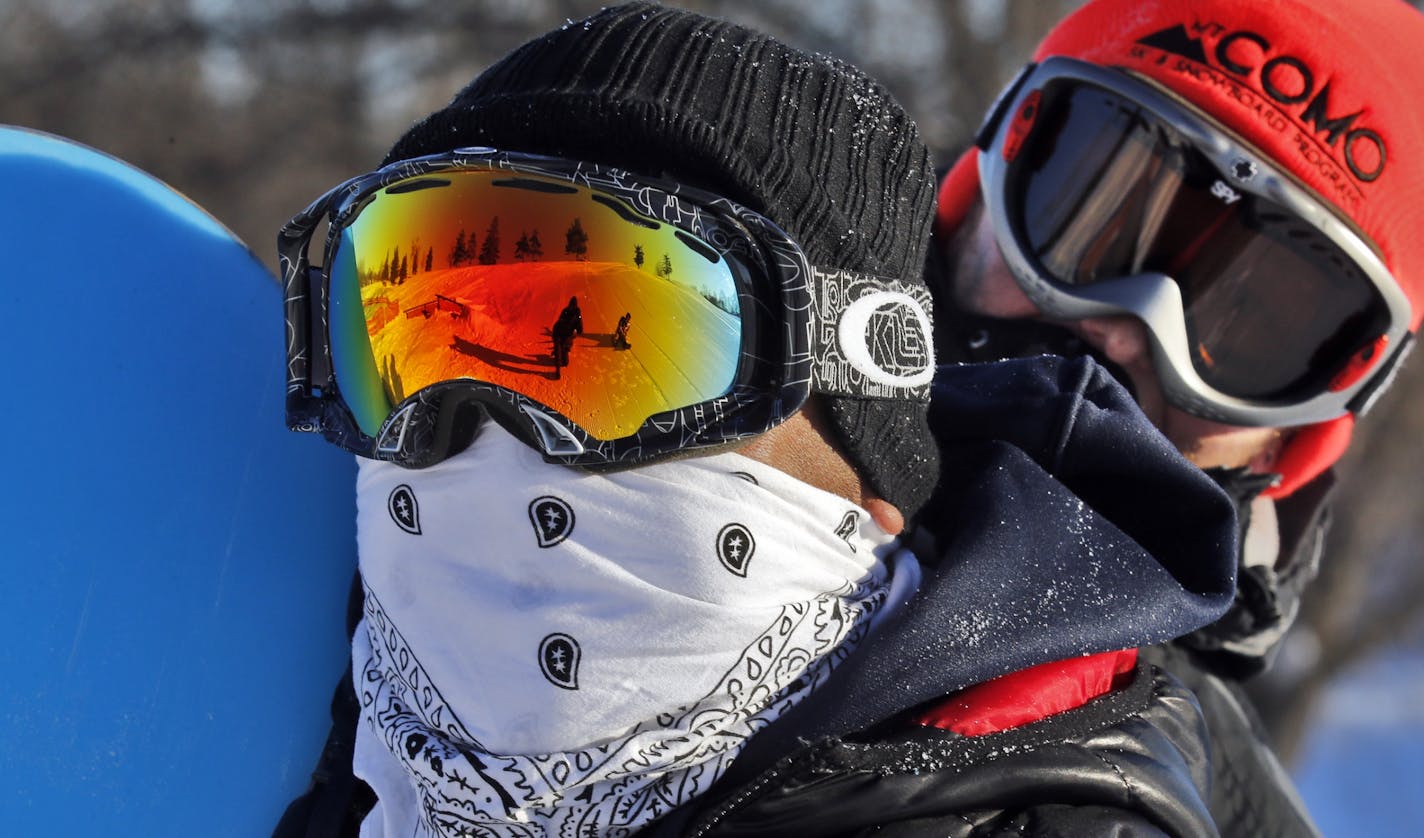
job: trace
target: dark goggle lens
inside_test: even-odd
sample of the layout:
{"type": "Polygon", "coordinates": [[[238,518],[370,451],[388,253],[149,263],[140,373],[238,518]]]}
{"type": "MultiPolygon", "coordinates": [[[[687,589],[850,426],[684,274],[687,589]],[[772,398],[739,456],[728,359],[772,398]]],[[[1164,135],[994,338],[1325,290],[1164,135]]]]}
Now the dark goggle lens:
{"type": "Polygon", "coordinates": [[[1381,294],[1357,265],[1325,234],[1270,200],[1241,190],[1169,125],[1138,105],[1108,91],[1085,84],[1058,83],[1045,89],[1031,131],[1009,170],[1006,189],[1018,236],[1049,274],[1069,286],[1149,272],[1169,275],[1181,289],[1194,369],[1207,384],[1230,396],[1270,401],[1324,386],[1356,352],[1386,332],[1391,318],[1381,294]]]}
{"type": "Polygon", "coordinates": [[[398,402],[426,386],[447,380],[470,379],[505,387],[558,411],[598,439],[630,436],[652,415],[716,398],[731,389],[738,367],[743,329],[736,268],[711,247],[690,234],[644,216],[619,198],[559,179],[507,172],[461,171],[407,179],[372,194],[341,232],[330,267],[329,336],[337,385],[363,433],[373,436],[398,402]]]}

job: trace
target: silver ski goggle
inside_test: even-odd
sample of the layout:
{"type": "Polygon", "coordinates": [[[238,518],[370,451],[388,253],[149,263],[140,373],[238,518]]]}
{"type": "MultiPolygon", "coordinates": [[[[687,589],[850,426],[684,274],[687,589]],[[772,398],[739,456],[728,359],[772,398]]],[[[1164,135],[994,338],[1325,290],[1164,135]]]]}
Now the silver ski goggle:
{"type": "Polygon", "coordinates": [[[1059,321],[1130,314],[1147,325],[1157,371],[1168,401],[1189,413],[1227,423],[1251,426],[1291,426],[1330,420],[1349,412],[1361,413],[1386,383],[1411,339],[1409,301],[1371,244],[1335,211],[1229,130],[1161,88],[1121,71],[1064,58],[1051,58],[1026,69],[1005,92],[978,136],[983,197],[1003,256],[1019,285],[1045,316],[1059,321]]]}

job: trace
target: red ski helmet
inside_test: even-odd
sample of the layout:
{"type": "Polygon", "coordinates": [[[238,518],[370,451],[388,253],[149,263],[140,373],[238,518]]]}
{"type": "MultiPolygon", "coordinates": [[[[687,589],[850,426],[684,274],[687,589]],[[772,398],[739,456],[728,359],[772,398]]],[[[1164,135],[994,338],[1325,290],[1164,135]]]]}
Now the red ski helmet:
{"type": "MultiPolygon", "coordinates": [[[[1424,84],[1424,14],[1399,0],[1091,0],[1051,30],[1035,52],[1034,62],[1058,55],[1127,71],[1152,81],[1203,111],[1258,149],[1352,223],[1375,248],[1411,303],[1410,331],[1417,331],[1424,313],[1424,109],[1419,106],[1424,84]]],[[[1355,415],[1348,415],[1300,428],[1287,444],[1277,465],[1284,479],[1269,494],[1286,496],[1333,464],[1348,447],[1355,415]]],[[[947,233],[960,224],[978,192],[977,148],[963,155],[940,185],[937,231],[947,233]]]]}

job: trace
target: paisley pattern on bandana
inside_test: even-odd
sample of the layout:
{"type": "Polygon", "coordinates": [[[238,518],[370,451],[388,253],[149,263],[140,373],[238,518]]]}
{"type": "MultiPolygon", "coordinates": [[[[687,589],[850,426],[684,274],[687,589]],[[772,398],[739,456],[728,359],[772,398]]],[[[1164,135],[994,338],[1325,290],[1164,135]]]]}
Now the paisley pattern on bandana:
{"type": "Polygon", "coordinates": [[[361,565],[366,584],[364,621],[352,642],[356,684],[363,711],[356,756],[357,770],[381,799],[363,827],[363,835],[479,836],[627,835],[702,793],[722,775],[748,738],[818,687],[863,636],[890,587],[883,558],[895,545],[857,506],[736,454],[720,454],[599,476],[547,464],[499,430],[489,429],[468,452],[419,473],[363,461],[358,489],[361,565]],[[391,501],[397,495],[419,513],[419,527],[391,501]]]}

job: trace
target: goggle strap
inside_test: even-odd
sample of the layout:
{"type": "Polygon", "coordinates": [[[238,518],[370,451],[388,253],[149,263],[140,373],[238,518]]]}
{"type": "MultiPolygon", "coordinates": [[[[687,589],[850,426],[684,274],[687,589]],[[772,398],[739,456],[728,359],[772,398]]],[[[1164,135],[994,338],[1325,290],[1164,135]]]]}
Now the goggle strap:
{"type": "Polygon", "coordinates": [[[814,339],[811,344],[817,354],[812,363],[812,391],[829,395],[868,398],[928,400],[934,365],[930,294],[927,287],[848,271],[812,270],[814,339]]]}
{"type": "MultiPolygon", "coordinates": [[[[338,187],[319,198],[288,222],[278,234],[278,244],[287,328],[287,355],[289,403],[295,399],[304,399],[309,393],[318,398],[329,374],[329,368],[324,352],[318,350],[312,335],[322,336],[325,326],[315,297],[322,287],[321,268],[312,265],[307,253],[310,237],[326,213],[338,187]]],[[[304,419],[301,423],[303,430],[311,430],[304,419]]]]}

